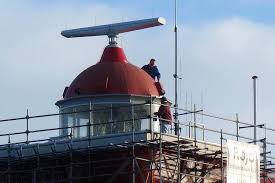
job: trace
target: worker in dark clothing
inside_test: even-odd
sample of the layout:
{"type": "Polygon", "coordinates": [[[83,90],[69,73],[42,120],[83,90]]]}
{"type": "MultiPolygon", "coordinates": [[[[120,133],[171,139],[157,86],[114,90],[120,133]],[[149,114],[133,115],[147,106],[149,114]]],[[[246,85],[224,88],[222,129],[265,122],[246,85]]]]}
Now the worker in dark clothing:
{"type": "Polygon", "coordinates": [[[166,97],[162,97],[161,100],[161,105],[159,109],[155,114],[156,115],[160,118],[161,128],[162,129],[160,129],[162,133],[167,133],[168,131],[168,125],[171,125],[172,121],[172,117],[171,113],[170,106],[166,97]]]}
{"type": "Polygon", "coordinates": [[[158,69],[156,65],[155,66],[155,62],[156,60],[152,58],[149,63],[149,64],[143,66],[142,69],[146,72],[155,80],[156,77],[157,79],[158,82],[160,78],[160,74],[158,69]]]}

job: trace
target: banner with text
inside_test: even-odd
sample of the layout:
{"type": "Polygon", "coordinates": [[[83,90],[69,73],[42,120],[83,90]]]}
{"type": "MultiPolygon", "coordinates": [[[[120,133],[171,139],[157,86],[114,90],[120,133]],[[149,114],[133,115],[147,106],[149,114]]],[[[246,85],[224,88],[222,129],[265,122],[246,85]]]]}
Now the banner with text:
{"type": "Polygon", "coordinates": [[[229,140],[227,140],[227,183],[260,183],[260,148],[259,146],[246,143],[229,140]]]}

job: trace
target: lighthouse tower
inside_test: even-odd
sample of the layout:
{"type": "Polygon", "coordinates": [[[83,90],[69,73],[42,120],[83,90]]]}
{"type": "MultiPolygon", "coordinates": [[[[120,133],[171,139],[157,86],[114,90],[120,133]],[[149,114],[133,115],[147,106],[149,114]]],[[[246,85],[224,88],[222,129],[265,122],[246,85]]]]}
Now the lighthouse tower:
{"type": "MultiPolygon", "coordinates": [[[[94,172],[95,180],[99,182],[129,182],[132,178],[132,182],[144,182],[144,176],[137,176],[140,174],[147,174],[153,182],[153,170],[148,174],[151,165],[146,162],[138,162],[135,156],[145,157],[143,158],[155,157],[154,151],[142,147],[136,148],[132,144],[140,142],[147,142],[154,137],[154,132],[159,132],[159,120],[156,118],[152,118],[153,114],[158,111],[160,101],[161,93],[156,86],[156,82],[143,70],[129,62],[123,50],[116,41],[117,35],[126,32],[157,26],[166,24],[163,18],[149,19],[113,24],[84,28],[62,31],[62,35],[67,38],[108,35],[109,39],[109,45],[105,47],[102,56],[96,64],[91,66],[79,74],[72,82],[69,87],[64,88],[63,99],[56,103],[60,111],[60,139],[69,139],[75,142],[72,148],[81,149],[82,146],[96,151],[103,147],[119,148],[121,150],[111,151],[105,148],[99,153],[93,154],[94,158],[101,162],[106,162],[109,168],[97,168],[97,172],[94,172]],[[122,174],[123,169],[133,173],[127,175],[122,174]],[[111,159],[121,159],[122,165],[111,159]],[[110,177],[100,177],[107,174],[114,175],[110,177]],[[139,166],[139,174],[134,171],[139,166]]],[[[88,171],[84,167],[83,172],[88,171]]],[[[90,167],[97,166],[89,164],[90,167]]]]}

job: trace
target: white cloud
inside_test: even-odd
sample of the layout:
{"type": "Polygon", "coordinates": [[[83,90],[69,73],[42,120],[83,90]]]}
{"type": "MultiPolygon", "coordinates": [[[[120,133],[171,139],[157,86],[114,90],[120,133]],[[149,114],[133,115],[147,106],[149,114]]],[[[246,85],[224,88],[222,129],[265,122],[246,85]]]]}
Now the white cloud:
{"type": "MultiPolygon", "coordinates": [[[[185,27],[182,40],[183,58],[183,74],[185,79],[183,91],[193,92],[193,101],[200,105],[200,93],[203,92],[205,112],[215,113],[232,118],[236,117],[234,112],[238,112],[241,120],[253,123],[253,104],[252,81],[251,77],[254,75],[259,75],[258,86],[258,119],[259,123],[266,123],[270,126],[275,127],[274,122],[273,110],[275,106],[275,100],[273,96],[275,92],[275,87],[273,84],[275,77],[274,68],[275,62],[275,27],[272,25],[267,25],[240,18],[233,18],[196,27],[185,27]]],[[[216,121],[211,125],[218,129],[225,125],[216,121]]],[[[232,126],[232,132],[234,132],[234,126],[232,126]]],[[[207,124],[211,123],[210,119],[207,124]]]]}
{"type": "MultiPolygon", "coordinates": [[[[95,64],[99,59],[103,48],[107,41],[104,37],[68,40],[60,35],[60,32],[66,28],[95,25],[95,16],[97,20],[97,24],[111,22],[120,21],[120,12],[106,5],[98,3],[87,6],[77,6],[72,2],[61,4],[51,5],[46,3],[44,6],[30,2],[22,2],[12,3],[0,1],[0,18],[1,26],[0,47],[1,51],[0,60],[1,61],[0,74],[1,93],[0,98],[1,103],[0,108],[0,119],[19,117],[26,115],[26,109],[30,109],[30,115],[53,113],[58,112],[57,108],[54,104],[57,100],[61,99],[64,87],[70,84],[73,79],[83,70],[89,66],[95,64]]],[[[48,119],[32,120],[31,128],[41,128],[50,127],[58,125],[58,118],[50,118],[48,119]]],[[[14,127],[14,123],[4,124],[0,126],[0,133],[16,131],[21,131],[26,125],[23,120],[14,127]]],[[[122,10],[127,14],[129,10],[122,10]]],[[[3,138],[0,138],[0,142],[3,142],[3,138]]]]}
{"type": "MultiPolygon", "coordinates": [[[[67,27],[74,27],[94,25],[94,17],[97,17],[97,23],[103,23],[119,21],[120,15],[115,10],[108,6],[101,4],[95,4],[88,6],[75,6],[72,2],[67,4],[45,7],[30,3],[20,3],[16,4],[1,2],[0,14],[1,28],[1,41],[0,46],[2,54],[0,55],[1,65],[0,72],[1,84],[4,89],[1,99],[6,105],[1,107],[2,117],[12,116],[22,114],[22,107],[24,110],[28,107],[34,108],[34,112],[49,112],[55,110],[54,104],[56,100],[60,99],[64,88],[67,85],[83,70],[87,67],[97,62],[100,57],[101,52],[107,42],[105,37],[68,40],[60,36],[60,32],[67,27]],[[14,96],[14,100],[8,100],[6,96],[14,96]],[[106,12],[113,14],[112,18],[106,12]]],[[[123,11],[127,14],[127,9],[123,11]]]]}

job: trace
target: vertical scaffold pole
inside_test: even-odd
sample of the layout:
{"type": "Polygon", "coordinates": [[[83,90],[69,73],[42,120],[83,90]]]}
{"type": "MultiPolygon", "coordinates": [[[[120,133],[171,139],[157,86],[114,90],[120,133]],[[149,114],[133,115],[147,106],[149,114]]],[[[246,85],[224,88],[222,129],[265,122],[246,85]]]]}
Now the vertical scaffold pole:
{"type": "Polygon", "coordinates": [[[239,139],[239,122],[238,113],[236,113],[236,136],[237,142],[239,139]]]}
{"type": "Polygon", "coordinates": [[[89,106],[89,124],[88,128],[89,126],[88,133],[89,137],[88,141],[89,139],[88,154],[88,174],[89,178],[88,181],[90,181],[91,172],[92,168],[91,163],[91,144],[92,146],[91,141],[91,137],[93,134],[93,127],[92,122],[93,124],[92,120],[93,122],[92,109],[92,105],[90,101],[89,106]]]}
{"type": "Polygon", "coordinates": [[[153,138],[153,125],[152,114],[153,116],[152,108],[152,104],[153,100],[152,99],[152,95],[150,98],[150,114],[149,118],[150,116],[149,122],[150,122],[149,126],[151,135],[151,141],[153,138]]]}
{"type": "Polygon", "coordinates": [[[178,164],[177,173],[178,176],[177,177],[177,182],[180,183],[181,181],[181,172],[180,174],[181,170],[180,172],[181,168],[181,161],[180,146],[181,148],[180,143],[180,134],[179,121],[175,121],[178,127],[177,140],[177,164],[178,162],[177,166],[178,164]]]}
{"type": "MultiPolygon", "coordinates": [[[[150,129],[151,139],[149,140],[153,140],[153,125],[152,114],[153,116],[152,108],[152,104],[153,100],[151,95],[150,100],[150,121],[149,119],[150,124],[148,125],[150,125],[150,129]]],[[[150,150],[151,154],[150,169],[150,176],[151,174],[150,179],[150,181],[153,182],[153,168],[152,164],[153,166],[154,156],[154,149],[152,146],[150,150]]]]}
{"type": "Polygon", "coordinates": [[[162,120],[159,120],[160,133],[159,142],[159,162],[160,166],[159,164],[159,169],[160,183],[161,183],[163,182],[162,177],[162,120]]]}
{"type": "Polygon", "coordinates": [[[10,173],[11,171],[10,168],[11,170],[10,165],[10,161],[11,147],[11,142],[10,133],[8,136],[8,183],[11,183],[11,176],[10,173]]]}
{"type": "Polygon", "coordinates": [[[254,76],[252,77],[253,81],[253,92],[254,106],[254,144],[256,144],[257,139],[256,134],[257,122],[256,115],[257,111],[256,106],[256,81],[258,77],[256,76],[254,76]]]}
{"type": "Polygon", "coordinates": [[[89,146],[90,146],[91,138],[91,119],[89,116],[88,123],[88,127],[87,131],[88,139],[89,146]]]}
{"type": "Polygon", "coordinates": [[[178,127],[177,140],[177,161],[178,165],[177,163],[178,167],[177,172],[178,177],[177,178],[177,182],[180,183],[181,181],[181,172],[180,174],[181,166],[181,161],[180,146],[180,134],[179,121],[175,121],[178,127]]]}
{"type": "Polygon", "coordinates": [[[132,183],[135,183],[135,147],[134,140],[135,142],[134,133],[134,106],[132,103],[132,111],[131,109],[132,113],[131,111],[132,115],[132,183]]]}
{"type": "Polygon", "coordinates": [[[72,150],[73,146],[73,129],[71,126],[70,131],[70,137],[71,135],[70,143],[70,147],[69,151],[70,149],[69,155],[70,153],[70,163],[69,178],[69,182],[72,183],[73,183],[73,153],[72,155],[73,151],[72,153],[73,148],[72,150]]]}
{"type": "Polygon", "coordinates": [[[38,179],[39,178],[40,168],[40,153],[39,155],[40,151],[40,146],[41,145],[37,144],[37,159],[36,157],[37,163],[37,167],[36,170],[38,179]]]}
{"type": "Polygon", "coordinates": [[[196,106],[194,103],[194,139],[195,153],[195,183],[197,183],[197,131],[196,116],[196,106]]]}
{"type": "Polygon", "coordinates": [[[264,158],[263,156],[264,166],[263,175],[264,179],[264,183],[266,183],[266,176],[267,178],[266,171],[266,163],[267,165],[266,159],[267,161],[266,156],[266,152],[267,154],[266,147],[266,136],[263,141],[263,152],[264,158]]]}
{"type": "Polygon", "coordinates": [[[37,178],[37,174],[35,169],[33,172],[32,183],[36,183],[37,181],[36,182],[37,178]]]}
{"type": "Polygon", "coordinates": [[[89,139],[89,147],[91,144],[90,145],[91,137],[92,135],[93,137],[93,116],[91,115],[93,115],[92,111],[93,113],[92,105],[90,101],[89,106],[89,126],[87,127],[89,127],[88,131],[89,139]]]}
{"type": "Polygon", "coordinates": [[[265,132],[264,130],[265,137],[263,143],[263,147],[264,161],[264,183],[266,183],[267,175],[267,170],[266,172],[267,164],[267,153],[266,138],[267,140],[266,133],[266,124],[264,125],[265,129],[264,127],[265,132]]]}
{"type": "Polygon", "coordinates": [[[180,146],[180,134],[179,121],[175,121],[178,127],[177,140],[177,164],[178,162],[177,166],[178,164],[177,175],[178,175],[177,178],[177,182],[180,183],[181,181],[181,172],[180,174],[181,166],[181,161],[180,146]]]}
{"type": "Polygon", "coordinates": [[[223,159],[223,131],[221,128],[220,135],[220,146],[221,150],[220,148],[221,154],[221,160],[220,164],[221,170],[221,183],[224,183],[224,174],[223,159]]]}
{"type": "Polygon", "coordinates": [[[27,108],[26,121],[26,144],[30,143],[29,142],[29,113],[27,108]]]}

